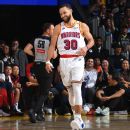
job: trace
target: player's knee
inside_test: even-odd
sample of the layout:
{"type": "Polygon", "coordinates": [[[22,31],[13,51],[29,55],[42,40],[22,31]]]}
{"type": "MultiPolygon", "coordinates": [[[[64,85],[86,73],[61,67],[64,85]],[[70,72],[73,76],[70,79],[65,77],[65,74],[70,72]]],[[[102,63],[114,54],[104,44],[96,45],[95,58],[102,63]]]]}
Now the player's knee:
{"type": "Polygon", "coordinates": [[[75,99],[75,105],[82,105],[82,99],[81,88],[81,84],[79,83],[73,83],[72,86],[73,86],[73,90],[75,99]]]}

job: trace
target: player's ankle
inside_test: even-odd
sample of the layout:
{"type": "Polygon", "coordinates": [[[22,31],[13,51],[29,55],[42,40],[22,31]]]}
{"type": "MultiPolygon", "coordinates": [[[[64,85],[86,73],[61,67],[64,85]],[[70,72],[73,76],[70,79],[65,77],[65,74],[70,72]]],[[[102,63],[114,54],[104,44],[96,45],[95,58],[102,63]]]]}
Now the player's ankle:
{"type": "Polygon", "coordinates": [[[79,114],[75,113],[74,115],[74,119],[78,118],[81,119],[81,114],[79,114]]]}

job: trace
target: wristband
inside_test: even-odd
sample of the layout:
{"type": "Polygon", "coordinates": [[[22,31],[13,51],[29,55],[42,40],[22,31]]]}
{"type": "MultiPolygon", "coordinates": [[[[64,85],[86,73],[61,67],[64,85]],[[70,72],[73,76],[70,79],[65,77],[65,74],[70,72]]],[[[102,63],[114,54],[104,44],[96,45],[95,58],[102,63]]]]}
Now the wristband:
{"type": "Polygon", "coordinates": [[[47,61],[46,64],[48,64],[53,68],[54,68],[53,64],[49,61],[47,61]]]}
{"type": "Polygon", "coordinates": [[[46,61],[46,64],[51,64],[51,62],[50,61],[46,61]]]}

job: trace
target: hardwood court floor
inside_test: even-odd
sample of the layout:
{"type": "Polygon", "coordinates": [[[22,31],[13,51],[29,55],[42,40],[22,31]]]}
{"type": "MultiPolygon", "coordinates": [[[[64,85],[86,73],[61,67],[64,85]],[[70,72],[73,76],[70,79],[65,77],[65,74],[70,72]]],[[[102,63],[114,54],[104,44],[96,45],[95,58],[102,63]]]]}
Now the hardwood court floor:
{"type": "MultiPolygon", "coordinates": [[[[67,116],[66,117],[62,116],[46,116],[46,121],[44,122],[38,122],[34,124],[30,123],[27,116],[23,116],[25,117],[7,117],[9,118],[0,117],[0,130],[71,130],[70,125],[70,123],[71,117],[67,116]]],[[[83,119],[86,125],[86,130],[98,130],[96,129],[105,130],[130,130],[130,116],[124,115],[118,115],[114,116],[107,117],[103,117],[87,116],[89,117],[83,116],[83,119]]]]}

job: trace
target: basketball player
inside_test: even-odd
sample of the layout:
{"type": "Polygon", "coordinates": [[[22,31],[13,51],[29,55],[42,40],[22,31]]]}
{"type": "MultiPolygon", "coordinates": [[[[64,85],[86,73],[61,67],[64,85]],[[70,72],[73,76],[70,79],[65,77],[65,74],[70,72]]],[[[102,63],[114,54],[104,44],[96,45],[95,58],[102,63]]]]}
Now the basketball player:
{"type": "Polygon", "coordinates": [[[50,88],[52,81],[52,73],[49,73],[49,75],[45,69],[45,64],[47,57],[47,53],[50,43],[50,38],[53,32],[54,26],[53,24],[49,23],[45,23],[43,27],[43,31],[42,35],[34,39],[35,40],[31,42],[33,43],[28,43],[24,50],[27,54],[35,57],[34,69],[34,73],[38,82],[39,86],[37,87],[35,87],[34,95],[32,97],[32,105],[29,111],[29,114],[30,120],[32,123],[36,123],[37,119],[39,121],[44,121],[44,117],[43,115],[42,108],[43,104],[47,97],[48,93],[48,89],[50,88]],[[32,50],[32,49],[34,49],[34,54],[32,50]],[[35,115],[35,114],[37,114],[36,118],[35,115]]]}
{"type": "Polygon", "coordinates": [[[94,45],[94,41],[92,36],[90,32],[89,33],[89,28],[86,24],[81,22],[74,19],[72,15],[72,9],[70,5],[69,4],[65,4],[61,6],[60,5],[59,11],[61,18],[64,21],[54,27],[54,32],[51,39],[51,44],[49,48],[47,61],[46,64],[46,69],[48,73],[52,71],[52,64],[50,61],[53,56],[54,51],[57,43],[57,47],[60,55],[60,72],[62,79],[63,83],[66,87],[68,89],[69,97],[69,101],[72,108],[72,110],[74,114],[74,119],[71,123],[72,130],[73,129],[83,129],[85,126],[81,117],[82,105],[81,87],[83,74],[84,70],[84,57],[82,56],[85,56],[88,49],[89,49],[94,45]],[[86,46],[84,39],[85,38],[86,38],[88,42],[86,46]]]}

